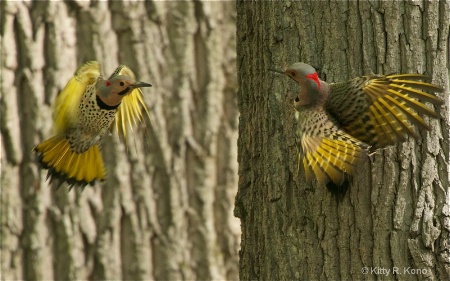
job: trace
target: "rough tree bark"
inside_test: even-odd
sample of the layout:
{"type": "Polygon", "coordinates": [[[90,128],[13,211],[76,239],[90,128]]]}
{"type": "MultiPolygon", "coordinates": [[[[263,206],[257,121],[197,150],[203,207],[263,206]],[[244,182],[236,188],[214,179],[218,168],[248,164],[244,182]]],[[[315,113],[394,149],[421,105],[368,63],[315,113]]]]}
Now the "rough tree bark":
{"type": "Polygon", "coordinates": [[[238,220],[231,214],[237,185],[237,122],[235,58],[235,6],[232,2],[206,3],[195,1],[161,2],[77,1],[35,1],[31,2],[1,1],[1,94],[1,257],[0,278],[9,280],[138,279],[178,280],[185,279],[237,279],[237,256],[240,232],[238,220]],[[145,99],[150,108],[152,123],[127,151],[115,136],[106,138],[102,145],[108,178],[104,184],[68,192],[65,187],[57,191],[45,182],[45,172],[40,171],[34,161],[33,147],[51,134],[51,107],[56,95],[65,85],[77,66],[89,60],[100,60],[105,75],[109,75],[119,64],[126,64],[134,70],[140,80],[151,82],[154,87],[145,90],[145,99]]]}
{"type": "Polygon", "coordinates": [[[239,190],[236,198],[235,213],[241,220],[240,278],[244,280],[321,280],[325,279],[338,280],[386,279],[411,280],[421,279],[450,280],[449,100],[449,47],[450,1],[318,1],[256,2],[240,1],[237,5],[237,55],[239,84],[238,103],[240,112],[238,148],[239,176],[239,190]],[[304,183],[303,171],[296,175],[297,163],[294,132],[295,124],[294,112],[288,99],[299,92],[298,86],[288,78],[268,72],[267,68],[282,68],[299,60],[319,67],[322,79],[332,82],[372,73],[426,73],[433,76],[433,82],[447,89],[441,96],[446,104],[437,109],[441,118],[437,120],[426,120],[431,124],[432,132],[421,132],[422,140],[411,140],[376,153],[360,167],[343,201],[339,203],[324,186],[304,183]],[[395,268],[399,274],[392,275],[395,268]]]}

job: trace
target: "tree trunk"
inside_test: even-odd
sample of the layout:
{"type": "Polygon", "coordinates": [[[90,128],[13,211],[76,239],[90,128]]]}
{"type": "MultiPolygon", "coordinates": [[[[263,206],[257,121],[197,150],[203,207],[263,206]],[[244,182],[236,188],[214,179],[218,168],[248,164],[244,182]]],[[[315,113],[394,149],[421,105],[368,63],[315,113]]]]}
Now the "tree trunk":
{"type": "Polygon", "coordinates": [[[0,278],[9,280],[68,279],[157,279],[161,280],[202,279],[237,279],[237,255],[240,233],[238,221],[231,212],[237,185],[237,110],[235,94],[237,83],[235,71],[235,6],[232,2],[206,3],[195,1],[163,2],[76,1],[42,2],[1,1],[1,39],[2,43],[1,96],[1,259],[0,278]],[[45,181],[45,172],[38,169],[32,151],[33,147],[52,134],[52,105],[57,93],[64,87],[78,66],[89,60],[98,60],[102,65],[103,74],[107,76],[120,64],[125,64],[134,70],[139,80],[153,83],[153,88],[144,89],[145,99],[150,108],[152,123],[148,122],[146,131],[136,133],[136,142],[125,148],[115,135],[103,140],[103,152],[108,178],[104,184],[68,192],[66,186],[57,191],[45,181]]]}
{"type": "Polygon", "coordinates": [[[238,147],[239,187],[235,205],[235,213],[241,220],[242,233],[240,257],[240,278],[244,280],[320,280],[324,279],[341,280],[383,279],[414,280],[418,279],[449,280],[450,275],[449,100],[449,43],[450,5],[448,1],[346,1],[326,1],[253,2],[241,1],[237,5],[237,55],[239,84],[238,105],[240,110],[238,147]],[[429,132],[421,132],[422,140],[412,140],[377,152],[359,169],[341,203],[323,185],[305,183],[303,170],[297,174],[294,111],[288,100],[299,92],[298,85],[286,77],[267,72],[267,68],[282,68],[299,60],[319,68],[320,77],[329,82],[336,82],[371,73],[425,73],[433,76],[433,82],[445,88],[446,92],[439,95],[446,103],[437,110],[441,118],[437,120],[426,119],[433,129],[429,132]]]}

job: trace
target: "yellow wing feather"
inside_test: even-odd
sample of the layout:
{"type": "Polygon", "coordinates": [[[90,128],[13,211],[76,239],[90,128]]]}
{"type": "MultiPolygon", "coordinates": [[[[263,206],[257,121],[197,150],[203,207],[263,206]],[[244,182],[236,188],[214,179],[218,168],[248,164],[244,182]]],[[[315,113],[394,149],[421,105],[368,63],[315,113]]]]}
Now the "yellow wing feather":
{"type": "Polygon", "coordinates": [[[443,92],[443,88],[430,83],[432,77],[420,74],[395,74],[393,75],[376,75],[359,77],[347,82],[332,84],[327,109],[330,113],[350,135],[370,145],[375,149],[388,146],[407,139],[407,135],[419,138],[418,129],[430,130],[429,126],[420,114],[427,115],[434,118],[439,117],[435,110],[423,102],[428,102],[437,107],[444,103],[438,96],[425,92],[443,92]]]}
{"type": "Polygon", "coordinates": [[[90,61],[79,67],[72,78],[70,80],[65,87],[57,97],[55,103],[53,116],[55,129],[57,134],[62,133],[75,124],[77,119],[77,115],[82,96],[88,86],[94,84],[100,76],[100,66],[98,62],[94,61],[90,61]]]}
{"type": "Polygon", "coordinates": [[[390,75],[369,80],[363,89],[370,99],[372,103],[369,107],[370,120],[376,120],[375,127],[375,131],[377,131],[377,142],[374,147],[383,147],[397,142],[406,140],[406,136],[410,135],[418,139],[419,136],[415,129],[414,125],[420,128],[429,129],[428,124],[416,112],[437,118],[437,115],[435,111],[422,103],[416,100],[416,98],[438,105],[442,104],[442,100],[437,97],[422,91],[427,90],[441,92],[442,88],[429,83],[415,80],[429,80],[430,77],[423,75],[406,74],[404,75],[390,75]],[[422,90],[414,89],[417,88],[422,90]]]}
{"type": "MultiPolygon", "coordinates": [[[[124,97],[120,106],[119,106],[115,121],[116,128],[120,138],[127,140],[128,132],[128,127],[132,132],[139,122],[143,122],[144,118],[143,111],[145,111],[149,119],[150,117],[149,112],[144,100],[142,91],[139,88],[134,90],[129,94],[124,97]]],[[[120,65],[116,70],[111,76],[112,78],[116,75],[126,75],[135,79],[135,75],[131,69],[124,65],[120,65]]]]}
{"type": "Polygon", "coordinates": [[[368,146],[361,142],[342,132],[336,132],[336,134],[328,137],[322,136],[314,136],[308,135],[302,136],[301,145],[302,152],[299,156],[299,166],[302,162],[305,171],[306,179],[311,181],[313,173],[320,184],[325,184],[331,181],[339,185],[343,183],[346,175],[350,175],[354,172],[356,167],[367,155],[368,146]]]}

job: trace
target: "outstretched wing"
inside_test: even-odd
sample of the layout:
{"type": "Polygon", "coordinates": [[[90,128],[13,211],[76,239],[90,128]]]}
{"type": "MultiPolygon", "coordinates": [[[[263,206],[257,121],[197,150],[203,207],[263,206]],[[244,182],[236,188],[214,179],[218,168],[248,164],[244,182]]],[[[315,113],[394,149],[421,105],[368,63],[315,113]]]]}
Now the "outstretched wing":
{"type": "Polygon", "coordinates": [[[57,134],[62,133],[76,124],[79,107],[82,97],[88,86],[95,84],[100,75],[100,66],[98,62],[94,61],[89,61],[78,68],[73,77],[69,81],[63,90],[58,95],[55,102],[53,115],[54,125],[57,134]]]}
{"type": "MultiPolygon", "coordinates": [[[[146,115],[150,118],[149,112],[143,98],[143,94],[140,88],[137,88],[123,98],[120,106],[119,106],[115,121],[116,127],[120,138],[127,140],[128,130],[129,129],[133,130],[139,123],[144,121],[144,116],[143,112],[145,111],[146,115]]],[[[135,80],[135,75],[132,70],[128,67],[124,65],[120,65],[114,72],[109,79],[117,75],[125,75],[131,77],[135,80]]]]}
{"type": "Polygon", "coordinates": [[[442,88],[424,81],[430,81],[431,77],[419,74],[400,74],[396,75],[376,76],[367,76],[356,78],[347,82],[332,84],[328,101],[326,107],[327,111],[342,125],[345,131],[354,137],[377,148],[388,146],[400,141],[404,141],[408,135],[418,138],[416,127],[429,130],[429,126],[419,114],[424,114],[436,118],[438,117],[435,111],[418,100],[431,103],[437,106],[443,104],[442,100],[435,96],[423,91],[436,92],[443,92],[442,88]]]}
{"type": "Polygon", "coordinates": [[[346,176],[353,174],[357,165],[367,157],[368,145],[354,138],[338,128],[336,125],[323,110],[316,109],[312,112],[300,112],[299,126],[297,132],[299,139],[300,150],[298,157],[298,166],[303,165],[306,178],[308,181],[313,179],[313,174],[319,183],[326,184],[331,181],[339,186],[344,183],[346,176]]]}

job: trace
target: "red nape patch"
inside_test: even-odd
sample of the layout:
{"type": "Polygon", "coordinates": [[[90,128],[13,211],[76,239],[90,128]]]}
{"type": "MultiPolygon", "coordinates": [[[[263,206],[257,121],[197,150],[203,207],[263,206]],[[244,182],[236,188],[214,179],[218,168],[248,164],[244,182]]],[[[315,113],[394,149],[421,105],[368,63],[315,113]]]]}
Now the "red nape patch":
{"type": "Polygon", "coordinates": [[[109,81],[106,81],[106,85],[108,88],[111,84],[109,81]]]}
{"type": "Polygon", "coordinates": [[[311,79],[317,83],[318,87],[319,91],[321,86],[320,84],[319,77],[318,79],[318,74],[315,72],[313,73],[305,76],[310,79],[311,79]]]}

